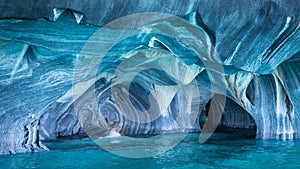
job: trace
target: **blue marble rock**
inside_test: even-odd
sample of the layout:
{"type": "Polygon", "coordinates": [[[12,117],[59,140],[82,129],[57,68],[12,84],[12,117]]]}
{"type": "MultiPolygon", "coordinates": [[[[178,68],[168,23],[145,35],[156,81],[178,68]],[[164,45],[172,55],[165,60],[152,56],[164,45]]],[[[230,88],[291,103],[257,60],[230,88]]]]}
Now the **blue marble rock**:
{"type": "Polygon", "coordinates": [[[264,139],[295,139],[300,137],[299,120],[299,91],[300,24],[299,1],[213,1],[198,0],[180,1],[146,1],[142,0],[124,1],[59,1],[27,3],[17,0],[13,3],[7,0],[0,0],[0,99],[0,154],[41,151],[48,149],[40,141],[45,140],[54,140],[60,138],[80,138],[88,136],[95,139],[118,134],[133,136],[180,132],[210,132],[210,127],[223,126],[237,128],[256,128],[256,137],[264,139]],[[207,125],[199,126],[203,113],[206,117],[207,125]]]}

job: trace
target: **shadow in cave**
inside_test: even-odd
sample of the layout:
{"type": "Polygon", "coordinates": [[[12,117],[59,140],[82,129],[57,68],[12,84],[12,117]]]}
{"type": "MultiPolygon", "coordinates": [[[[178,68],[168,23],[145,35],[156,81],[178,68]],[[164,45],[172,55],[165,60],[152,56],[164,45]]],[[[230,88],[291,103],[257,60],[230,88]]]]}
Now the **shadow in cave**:
{"type": "MultiPolygon", "coordinates": [[[[238,104],[229,98],[227,96],[223,113],[221,119],[218,123],[217,127],[213,135],[214,138],[216,135],[223,137],[235,139],[252,139],[256,137],[256,124],[254,120],[250,114],[242,107],[238,104]]],[[[199,123],[201,130],[208,119],[208,113],[213,113],[209,111],[211,107],[211,100],[215,98],[216,97],[222,96],[223,95],[215,94],[212,99],[207,103],[205,107],[200,114],[199,123]]]]}

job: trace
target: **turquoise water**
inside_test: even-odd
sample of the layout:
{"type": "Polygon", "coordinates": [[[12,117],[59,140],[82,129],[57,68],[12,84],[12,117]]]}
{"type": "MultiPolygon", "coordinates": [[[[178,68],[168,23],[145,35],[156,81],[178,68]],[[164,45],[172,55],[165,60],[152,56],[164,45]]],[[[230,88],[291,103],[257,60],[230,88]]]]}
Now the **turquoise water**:
{"type": "MultiPolygon", "coordinates": [[[[198,143],[199,134],[194,133],[186,135],[186,138],[173,148],[167,151],[152,157],[136,159],[121,157],[100,149],[101,148],[89,139],[79,140],[64,140],[44,143],[51,149],[50,151],[35,153],[27,153],[12,155],[4,155],[0,156],[0,168],[72,168],[92,168],[111,169],[115,168],[130,169],[141,168],[146,169],[169,168],[246,168],[300,168],[300,140],[286,141],[248,139],[238,138],[232,135],[224,134],[214,134],[208,141],[203,144],[198,143]]],[[[109,143],[114,139],[122,140],[124,138],[120,137],[118,138],[105,138],[101,141],[109,143]]],[[[171,139],[177,136],[175,134],[164,137],[164,139],[171,139]]],[[[133,144],[127,146],[134,146],[133,144]]]]}

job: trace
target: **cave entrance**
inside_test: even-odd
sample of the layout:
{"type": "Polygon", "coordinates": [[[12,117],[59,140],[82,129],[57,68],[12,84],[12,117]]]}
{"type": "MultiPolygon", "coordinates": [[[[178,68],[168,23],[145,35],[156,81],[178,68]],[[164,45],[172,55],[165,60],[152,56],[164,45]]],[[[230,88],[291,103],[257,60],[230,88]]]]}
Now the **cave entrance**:
{"type": "MultiPolygon", "coordinates": [[[[256,124],[254,120],[248,111],[232,100],[230,98],[226,97],[224,111],[221,118],[215,131],[215,133],[222,133],[227,135],[228,136],[239,139],[251,139],[256,137],[256,124]]],[[[213,97],[219,97],[223,95],[215,94],[202,111],[200,115],[199,122],[200,128],[202,129],[208,117],[208,113],[210,109],[211,105],[211,100],[215,98],[213,97]]]]}

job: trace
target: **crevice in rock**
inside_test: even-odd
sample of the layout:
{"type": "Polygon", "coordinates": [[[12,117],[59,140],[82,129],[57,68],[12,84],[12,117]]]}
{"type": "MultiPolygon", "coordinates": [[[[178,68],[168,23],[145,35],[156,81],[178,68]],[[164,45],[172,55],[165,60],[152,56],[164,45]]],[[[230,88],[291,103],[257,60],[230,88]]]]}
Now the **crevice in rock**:
{"type": "MultiPolygon", "coordinates": [[[[256,136],[256,124],[254,120],[250,114],[243,108],[238,104],[232,100],[226,96],[226,100],[223,114],[221,119],[218,123],[218,125],[215,131],[217,133],[222,133],[229,134],[232,136],[230,137],[239,138],[244,138],[248,139],[257,137],[256,136]]],[[[204,123],[207,121],[209,109],[211,108],[211,99],[206,105],[199,118],[200,127],[203,128],[204,123]]]]}

